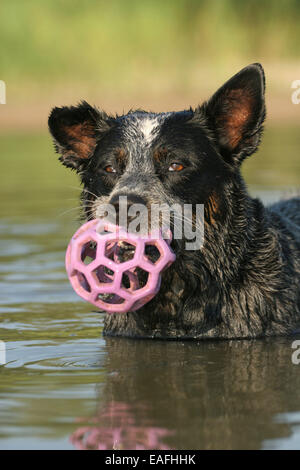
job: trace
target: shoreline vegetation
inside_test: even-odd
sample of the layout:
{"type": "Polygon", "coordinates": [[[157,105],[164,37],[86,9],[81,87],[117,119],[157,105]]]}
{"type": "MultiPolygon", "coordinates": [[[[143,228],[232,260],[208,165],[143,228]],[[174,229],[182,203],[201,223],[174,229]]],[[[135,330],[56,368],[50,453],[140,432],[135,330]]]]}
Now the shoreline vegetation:
{"type": "Polygon", "coordinates": [[[245,3],[238,0],[139,0],[106,2],[102,0],[91,0],[84,2],[77,0],[59,0],[15,2],[0,0],[0,79],[6,83],[7,105],[0,105],[0,133],[12,130],[42,130],[46,124],[48,113],[52,106],[76,103],[83,99],[112,113],[123,113],[134,107],[157,111],[177,110],[197,105],[207,98],[228,78],[247,64],[261,61],[266,72],[268,121],[284,125],[300,119],[300,106],[292,103],[292,82],[300,79],[299,42],[300,0],[249,0],[245,3]]]}

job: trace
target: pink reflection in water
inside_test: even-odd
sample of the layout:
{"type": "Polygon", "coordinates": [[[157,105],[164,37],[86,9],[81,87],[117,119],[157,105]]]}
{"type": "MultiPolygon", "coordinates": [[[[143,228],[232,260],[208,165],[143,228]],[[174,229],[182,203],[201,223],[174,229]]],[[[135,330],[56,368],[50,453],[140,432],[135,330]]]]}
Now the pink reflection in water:
{"type": "Polygon", "coordinates": [[[80,450],[123,450],[170,450],[170,447],[162,442],[165,437],[173,434],[166,429],[158,427],[139,426],[135,425],[135,420],[127,404],[118,402],[110,402],[107,406],[98,416],[89,420],[94,424],[80,427],[70,436],[70,440],[75,447],[80,450]]]}

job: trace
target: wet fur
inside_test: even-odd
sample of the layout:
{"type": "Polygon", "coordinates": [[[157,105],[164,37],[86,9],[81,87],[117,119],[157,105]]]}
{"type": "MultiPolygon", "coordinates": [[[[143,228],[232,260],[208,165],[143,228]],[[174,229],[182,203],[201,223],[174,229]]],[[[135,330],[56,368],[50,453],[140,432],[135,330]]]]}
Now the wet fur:
{"type": "Polygon", "coordinates": [[[257,150],[261,138],[265,114],[263,69],[258,63],[244,68],[217,91],[210,100],[197,108],[179,112],[158,114],[135,110],[123,116],[109,116],[84,102],[75,107],[54,108],[49,119],[49,127],[63,164],[76,170],[80,175],[83,186],[82,200],[86,218],[96,218],[98,205],[120,195],[139,196],[149,205],[153,202],[164,203],[205,203],[205,242],[203,248],[196,252],[184,250],[184,243],[175,244],[177,260],[164,274],[160,293],[139,311],[106,316],[104,334],[109,335],[148,338],[187,338],[192,339],[215,338],[251,338],[265,336],[290,334],[300,326],[300,196],[283,201],[266,208],[260,201],[249,196],[240,172],[242,161],[257,150]],[[182,161],[186,169],[178,174],[168,174],[167,167],[173,161],[182,161]],[[118,169],[117,174],[108,174],[102,168],[112,164],[118,169]]]}

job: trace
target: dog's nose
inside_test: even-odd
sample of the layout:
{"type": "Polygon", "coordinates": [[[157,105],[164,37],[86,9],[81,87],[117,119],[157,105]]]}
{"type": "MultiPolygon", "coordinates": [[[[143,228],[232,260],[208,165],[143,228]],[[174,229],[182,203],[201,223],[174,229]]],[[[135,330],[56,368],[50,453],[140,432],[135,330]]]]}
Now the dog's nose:
{"type": "Polygon", "coordinates": [[[120,210],[120,205],[122,205],[122,209],[126,211],[127,213],[131,206],[135,204],[141,204],[145,206],[146,206],[146,201],[141,197],[137,195],[133,194],[116,194],[111,198],[110,202],[114,207],[116,211],[116,214],[118,214],[120,210]]]}

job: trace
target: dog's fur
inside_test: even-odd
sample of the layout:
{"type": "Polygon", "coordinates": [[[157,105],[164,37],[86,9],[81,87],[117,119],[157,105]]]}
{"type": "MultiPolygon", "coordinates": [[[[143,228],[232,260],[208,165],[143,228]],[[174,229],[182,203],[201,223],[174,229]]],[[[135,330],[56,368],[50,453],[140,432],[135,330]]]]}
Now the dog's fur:
{"type": "Polygon", "coordinates": [[[96,218],[99,204],[113,200],[121,194],[150,203],[203,203],[205,207],[205,240],[203,248],[195,252],[184,250],[180,244],[175,245],[177,261],[164,273],[160,292],[152,301],[136,312],[106,316],[104,333],[108,335],[154,338],[250,338],[264,336],[290,334],[300,326],[300,198],[296,197],[265,208],[258,199],[252,199],[247,193],[240,171],[241,162],[256,151],[260,142],[265,114],[264,92],[265,88],[264,73],[260,64],[252,64],[242,70],[222,86],[211,99],[197,108],[179,112],[154,114],[142,111],[132,111],[125,115],[112,117],[83,102],[75,107],[54,108],[49,119],[49,127],[62,163],[78,172],[84,187],[82,197],[86,218],[96,218]],[[167,171],[174,162],[183,164],[183,171],[167,171]],[[114,167],[115,173],[105,171],[108,165],[114,167]]]}

